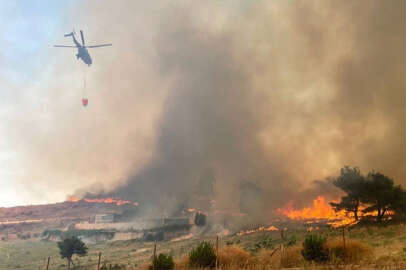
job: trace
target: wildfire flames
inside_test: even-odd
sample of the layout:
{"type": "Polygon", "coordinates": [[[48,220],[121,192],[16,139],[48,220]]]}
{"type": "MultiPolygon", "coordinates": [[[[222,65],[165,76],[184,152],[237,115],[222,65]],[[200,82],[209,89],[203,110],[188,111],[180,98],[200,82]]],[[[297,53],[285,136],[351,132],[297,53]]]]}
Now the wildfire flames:
{"type": "Polygon", "coordinates": [[[353,224],[355,221],[353,217],[349,215],[344,211],[335,212],[334,210],[326,200],[323,196],[319,196],[313,201],[313,205],[310,207],[306,207],[302,209],[298,210],[293,208],[293,202],[289,202],[285,207],[276,209],[276,212],[290,218],[294,220],[327,220],[327,223],[333,226],[333,227],[337,227],[346,225],[353,224]]]}
{"type": "Polygon", "coordinates": [[[77,202],[81,200],[73,196],[70,197],[66,200],[69,202],[77,202]]]}
{"type": "Polygon", "coordinates": [[[73,196],[72,196],[68,198],[67,201],[72,202],[78,202],[82,200],[89,203],[98,203],[115,204],[118,206],[122,205],[131,204],[138,206],[138,202],[132,202],[128,200],[122,200],[109,197],[110,198],[97,198],[91,199],[87,198],[79,199],[73,196]]]}
{"type": "Polygon", "coordinates": [[[273,226],[266,227],[262,226],[256,229],[249,230],[243,231],[238,232],[237,235],[240,236],[244,235],[251,234],[258,232],[269,231],[278,231],[278,228],[277,228],[273,226]]]}

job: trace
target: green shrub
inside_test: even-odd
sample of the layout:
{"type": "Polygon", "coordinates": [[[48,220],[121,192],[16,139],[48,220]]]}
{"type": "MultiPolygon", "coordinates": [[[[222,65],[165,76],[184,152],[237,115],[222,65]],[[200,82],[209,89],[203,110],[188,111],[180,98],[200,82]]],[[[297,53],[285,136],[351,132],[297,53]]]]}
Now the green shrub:
{"type": "Polygon", "coordinates": [[[329,257],[329,252],[326,246],[326,238],[320,235],[314,234],[309,234],[305,239],[303,243],[303,247],[301,253],[305,260],[310,261],[320,262],[324,262],[328,261],[329,257]]]}
{"type": "Polygon", "coordinates": [[[155,270],[170,270],[174,269],[174,263],[173,258],[171,255],[167,254],[159,254],[158,257],[154,258],[152,263],[149,267],[150,270],[154,269],[155,270]]]}
{"type": "Polygon", "coordinates": [[[296,237],[293,235],[292,236],[285,240],[285,245],[289,247],[292,246],[296,245],[297,241],[296,237]]]}
{"type": "Polygon", "coordinates": [[[273,249],[275,248],[275,244],[271,237],[267,236],[265,237],[259,241],[255,243],[252,247],[248,249],[249,251],[255,253],[261,250],[262,249],[273,249]]]}
{"type": "Polygon", "coordinates": [[[215,265],[216,260],[216,256],[214,248],[212,243],[203,241],[203,242],[199,244],[200,245],[195,248],[190,251],[189,255],[189,262],[190,266],[195,267],[214,267],[215,265]]]}
{"type": "Polygon", "coordinates": [[[207,217],[204,213],[198,212],[197,212],[195,216],[194,222],[196,226],[204,226],[206,225],[206,221],[207,217]]]}
{"type": "Polygon", "coordinates": [[[153,232],[146,231],[143,235],[143,241],[148,242],[156,242],[163,241],[164,239],[164,233],[163,231],[153,232]]]}

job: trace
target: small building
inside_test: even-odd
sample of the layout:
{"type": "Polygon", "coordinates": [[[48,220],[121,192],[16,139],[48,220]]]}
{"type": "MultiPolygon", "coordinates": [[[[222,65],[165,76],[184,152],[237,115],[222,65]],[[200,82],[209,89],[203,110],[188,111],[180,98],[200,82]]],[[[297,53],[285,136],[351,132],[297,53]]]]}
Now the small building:
{"type": "Polygon", "coordinates": [[[114,221],[114,214],[97,214],[99,215],[95,215],[95,223],[113,223],[114,221]]]}

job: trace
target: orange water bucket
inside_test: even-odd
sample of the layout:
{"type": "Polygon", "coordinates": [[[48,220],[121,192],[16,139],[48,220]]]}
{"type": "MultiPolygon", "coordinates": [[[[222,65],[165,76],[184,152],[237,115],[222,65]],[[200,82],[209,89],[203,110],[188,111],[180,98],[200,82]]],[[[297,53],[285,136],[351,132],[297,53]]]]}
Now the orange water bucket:
{"type": "Polygon", "coordinates": [[[85,108],[88,104],[88,99],[86,98],[82,98],[82,104],[85,108]]]}

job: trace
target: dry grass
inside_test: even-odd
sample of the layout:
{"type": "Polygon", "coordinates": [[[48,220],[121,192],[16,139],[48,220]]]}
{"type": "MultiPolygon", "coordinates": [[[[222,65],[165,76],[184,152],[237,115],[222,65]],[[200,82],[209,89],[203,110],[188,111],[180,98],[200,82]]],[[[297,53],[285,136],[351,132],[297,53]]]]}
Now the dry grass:
{"type": "Polygon", "coordinates": [[[375,259],[374,264],[376,269],[391,269],[402,270],[406,269],[406,258],[385,255],[375,259]]]}
{"type": "Polygon", "coordinates": [[[135,269],[140,270],[148,270],[149,268],[150,263],[145,263],[147,264],[144,264],[140,266],[139,266],[135,269]]]}
{"type": "Polygon", "coordinates": [[[219,251],[218,261],[221,268],[227,268],[236,266],[237,267],[243,268],[250,264],[251,256],[247,251],[238,246],[227,246],[219,251]]]}
{"type": "Polygon", "coordinates": [[[281,266],[286,268],[290,268],[302,266],[306,265],[306,262],[303,257],[301,253],[302,247],[301,245],[295,245],[297,246],[290,247],[285,249],[281,261],[281,266]]]}
{"type": "Polygon", "coordinates": [[[273,252],[275,251],[271,250],[264,249],[260,251],[259,251],[257,255],[254,256],[254,261],[253,259],[254,264],[258,266],[263,265],[265,268],[265,266],[269,268],[279,268],[280,266],[280,255],[279,251],[273,252]]]}
{"type": "Polygon", "coordinates": [[[220,251],[219,256],[219,262],[221,269],[227,270],[246,269],[252,270],[261,269],[274,269],[305,266],[305,262],[300,252],[301,248],[300,246],[296,246],[287,248],[284,251],[282,259],[280,251],[270,250],[264,249],[260,251],[256,254],[252,255],[247,252],[240,247],[236,246],[231,246],[233,247],[228,247],[220,251]]]}
{"type": "Polygon", "coordinates": [[[330,259],[330,263],[343,263],[343,262],[352,264],[356,263],[360,263],[364,261],[370,261],[373,256],[373,250],[370,246],[363,242],[356,240],[348,239],[346,242],[346,247],[344,251],[344,248],[342,239],[336,238],[335,239],[331,239],[327,241],[327,247],[329,251],[330,259]]]}
{"type": "MultiPolygon", "coordinates": [[[[270,233],[260,233],[241,237],[233,236],[222,239],[221,245],[227,241],[236,243],[238,240],[239,246],[227,246],[219,251],[220,269],[225,270],[234,270],[241,269],[254,270],[279,269],[283,268],[314,269],[320,270],[325,269],[331,270],[336,269],[346,270],[353,269],[363,270],[370,269],[406,269],[406,225],[378,227],[378,226],[354,228],[348,231],[346,244],[347,250],[347,259],[343,261],[343,253],[341,231],[320,231],[330,237],[327,244],[333,258],[328,264],[322,265],[305,262],[301,255],[302,241],[307,232],[299,233],[295,232],[299,245],[285,248],[282,261],[279,250],[271,256],[273,250],[262,250],[253,254],[244,252],[266,236],[270,235],[276,239],[280,236],[270,233]]],[[[152,251],[151,245],[136,243],[132,246],[114,245],[108,249],[111,255],[107,254],[106,258],[110,258],[114,255],[112,262],[122,262],[121,255],[125,253],[125,248],[137,250],[132,252],[128,260],[135,261],[138,265],[150,259],[152,251]],[[145,253],[139,252],[145,248],[149,248],[145,253]],[[115,252],[110,252],[113,246],[115,252]],[[121,252],[116,254],[116,249],[121,252]]],[[[160,243],[159,248],[160,252],[172,252],[177,259],[175,269],[180,270],[189,269],[187,255],[190,249],[203,240],[201,239],[187,241],[160,243]]],[[[96,260],[97,251],[95,248],[92,263],[96,260]]],[[[215,241],[215,237],[207,240],[215,241]]],[[[5,269],[13,270],[18,268],[10,268],[5,269]]],[[[3,269],[2,265],[0,263],[0,269],[3,269]]],[[[5,254],[0,254],[5,258],[5,254]]]]}
{"type": "MultiPolygon", "coordinates": [[[[241,269],[250,270],[265,270],[291,268],[296,268],[309,270],[313,269],[318,270],[326,269],[331,270],[340,269],[340,270],[361,269],[354,264],[364,263],[376,266],[372,269],[406,269],[404,262],[397,261],[393,258],[390,259],[391,263],[388,263],[389,258],[382,258],[375,265],[372,259],[372,248],[363,242],[355,240],[348,240],[346,244],[347,252],[347,258],[346,265],[341,264],[345,261],[339,260],[343,254],[342,241],[339,239],[333,239],[326,242],[331,254],[334,254],[336,264],[331,265],[318,265],[306,262],[301,255],[302,246],[299,244],[295,246],[285,248],[282,259],[279,249],[278,251],[264,249],[255,254],[251,254],[246,251],[240,246],[229,246],[225,247],[219,251],[219,270],[237,270],[241,269]]],[[[194,269],[189,266],[188,255],[186,255],[175,261],[175,270],[181,270],[194,269]]],[[[148,263],[136,269],[141,270],[148,270],[148,263]]]]}
{"type": "MultiPolygon", "coordinates": [[[[219,269],[226,270],[235,270],[240,269],[255,270],[260,269],[262,270],[279,268],[280,256],[277,260],[276,253],[271,257],[272,251],[270,250],[263,250],[258,253],[258,255],[252,255],[239,246],[228,246],[219,250],[219,269]]],[[[175,261],[175,270],[183,270],[190,269],[188,257],[185,256],[175,261]]]]}
{"type": "MultiPolygon", "coordinates": [[[[317,266],[306,262],[301,254],[302,247],[300,244],[296,246],[285,248],[281,259],[281,251],[268,250],[264,249],[259,251],[257,254],[250,254],[242,248],[238,246],[229,246],[220,250],[219,255],[219,265],[221,270],[230,270],[245,269],[250,270],[291,268],[300,267],[304,267],[304,269],[352,269],[351,265],[344,266],[333,265],[317,266]]],[[[352,264],[360,263],[366,261],[370,263],[373,255],[372,248],[363,242],[355,240],[347,240],[346,247],[346,259],[345,263],[352,264]]],[[[341,239],[332,239],[327,242],[328,248],[333,259],[332,263],[344,263],[344,251],[341,239]]],[[[187,257],[184,257],[176,262],[176,269],[179,270],[189,269],[187,257]]]]}
{"type": "Polygon", "coordinates": [[[189,265],[189,261],[188,256],[185,256],[175,261],[175,269],[178,270],[183,270],[190,269],[189,265]]]}
{"type": "MultiPolygon", "coordinates": [[[[245,250],[238,246],[227,246],[219,251],[219,265],[220,269],[247,269],[251,263],[252,256],[245,250]]],[[[185,256],[175,261],[175,270],[183,270],[190,269],[188,256],[185,256]]]]}

